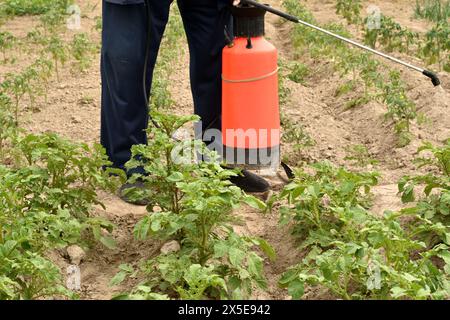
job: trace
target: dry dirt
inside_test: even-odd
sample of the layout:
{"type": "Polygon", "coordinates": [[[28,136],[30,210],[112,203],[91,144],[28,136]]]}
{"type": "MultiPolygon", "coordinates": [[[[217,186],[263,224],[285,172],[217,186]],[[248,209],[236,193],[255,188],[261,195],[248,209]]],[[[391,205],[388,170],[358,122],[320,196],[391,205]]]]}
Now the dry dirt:
{"type": "MultiPolygon", "coordinates": [[[[450,136],[449,88],[449,74],[440,73],[444,86],[435,90],[426,79],[414,72],[402,69],[402,74],[408,86],[408,94],[417,104],[418,110],[426,115],[429,120],[427,124],[413,127],[415,139],[409,146],[400,149],[395,147],[395,138],[390,124],[383,121],[384,106],[374,102],[362,107],[345,111],[342,102],[334,97],[334,92],[341,80],[326,62],[309,61],[305,58],[303,62],[315,70],[305,86],[286,80],[286,84],[291,91],[290,99],[281,109],[304,128],[317,144],[301,153],[303,157],[311,161],[326,159],[340,165],[350,165],[344,160],[347,146],[358,144],[364,144],[379,163],[375,168],[383,175],[380,185],[374,189],[375,201],[373,212],[381,215],[385,209],[400,209],[402,205],[397,195],[396,182],[398,178],[415,170],[411,163],[416,149],[425,140],[438,144],[450,136]]],[[[26,104],[21,113],[22,127],[31,132],[55,132],[71,139],[92,143],[99,141],[100,99],[100,80],[98,53],[89,71],[84,74],[72,73],[67,65],[61,72],[61,81],[52,80],[47,104],[40,102],[38,110],[30,111],[26,104]]],[[[100,197],[107,209],[96,208],[94,213],[112,220],[117,226],[114,235],[118,244],[117,249],[109,250],[97,244],[87,251],[87,256],[81,265],[82,277],[82,288],[81,297],[87,299],[109,299],[115,294],[134,285],[133,280],[118,288],[111,288],[108,284],[121,263],[137,264],[140,259],[154,255],[162,244],[151,240],[141,243],[133,239],[132,230],[136,221],[145,214],[145,208],[125,204],[114,195],[100,193],[100,197]]],[[[278,277],[289,266],[299,261],[301,254],[296,248],[296,244],[288,229],[279,227],[276,213],[263,215],[248,208],[244,208],[236,213],[244,219],[244,225],[235,227],[240,232],[262,237],[274,246],[278,256],[277,262],[265,264],[270,289],[266,292],[256,292],[255,299],[288,299],[287,293],[277,286],[278,277]]],[[[186,54],[179,59],[183,62],[177,65],[171,79],[173,97],[176,103],[173,109],[187,114],[193,110],[188,73],[188,54],[186,49],[186,54]]],[[[371,1],[389,15],[395,12],[395,18],[402,24],[420,32],[427,30],[427,22],[412,20],[412,1],[378,1],[371,1]]],[[[282,60],[292,60],[292,49],[289,42],[289,32],[292,27],[290,23],[281,23],[279,18],[267,15],[267,37],[278,47],[282,60]]],[[[81,31],[88,32],[95,41],[100,42],[99,33],[94,29],[95,17],[101,15],[101,0],[78,0],[83,14],[81,31]]],[[[336,16],[332,1],[309,0],[304,2],[320,22],[338,21],[346,23],[336,16]]],[[[12,32],[17,36],[24,36],[37,21],[34,17],[15,18],[2,27],[12,32]]],[[[35,55],[32,51],[24,53],[20,49],[15,52],[17,63],[9,65],[0,65],[0,80],[5,73],[15,71],[32,61],[35,55]]],[[[320,292],[312,291],[307,294],[307,298],[327,298],[320,292]]],[[[69,264],[62,256],[53,257],[62,268],[69,264]]],[[[275,7],[281,8],[281,0],[265,0],[275,7]]],[[[398,57],[420,64],[418,60],[399,53],[398,57]]],[[[358,30],[350,28],[360,38],[358,30]]],[[[280,184],[276,178],[270,178],[276,184],[280,184]]]]}

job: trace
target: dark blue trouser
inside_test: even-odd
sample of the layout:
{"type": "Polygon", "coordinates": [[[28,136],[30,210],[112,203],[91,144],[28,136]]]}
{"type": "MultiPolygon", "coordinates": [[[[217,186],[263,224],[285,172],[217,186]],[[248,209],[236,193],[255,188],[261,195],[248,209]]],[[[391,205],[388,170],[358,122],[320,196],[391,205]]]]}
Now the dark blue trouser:
{"type": "MultiPolygon", "coordinates": [[[[103,22],[101,64],[102,91],[101,130],[101,142],[114,166],[120,168],[131,158],[131,145],[148,143],[145,131],[148,124],[148,112],[143,91],[143,71],[145,59],[148,20],[143,0],[103,0],[103,22]]],[[[179,6],[188,40],[190,55],[190,76],[195,112],[202,118],[203,128],[220,128],[221,98],[221,52],[225,44],[224,29],[231,19],[225,4],[229,0],[178,0],[179,6]]],[[[168,19],[171,0],[149,0],[152,16],[151,44],[147,74],[148,92],[149,94],[152,76],[162,36],[168,19]]]]}

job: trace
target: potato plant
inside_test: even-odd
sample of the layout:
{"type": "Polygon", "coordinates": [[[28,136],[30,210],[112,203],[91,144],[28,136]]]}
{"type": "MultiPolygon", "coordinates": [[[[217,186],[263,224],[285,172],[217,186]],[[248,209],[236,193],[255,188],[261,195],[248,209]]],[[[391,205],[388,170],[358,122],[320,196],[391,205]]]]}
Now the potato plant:
{"type": "Polygon", "coordinates": [[[19,129],[17,127],[13,114],[13,104],[11,100],[7,95],[0,91],[0,165],[5,163],[8,159],[11,154],[11,150],[10,149],[16,140],[19,129]]]}
{"type": "Polygon", "coordinates": [[[43,92],[45,98],[45,102],[47,103],[47,99],[49,87],[49,82],[52,76],[53,72],[53,62],[45,57],[39,57],[32,65],[34,69],[35,69],[37,73],[37,77],[39,81],[40,86],[39,90],[43,92]]]}
{"type": "Polygon", "coordinates": [[[426,19],[433,22],[440,22],[447,21],[450,17],[450,0],[416,0],[415,15],[416,18],[426,19]]]}
{"type": "Polygon", "coordinates": [[[47,39],[43,34],[40,29],[33,29],[27,33],[26,39],[27,43],[33,44],[36,45],[45,46],[47,39]]]}
{"type": "Polygon", "coordinates": [[[281,116],[281,122],[283,130],[282,137],[283,142],[292,144],[296,152],[300,150],[314,145],[315,143],[311,136],[306,132],[302,125],[297,123],[286,115],[282,113],[281,116]]]}
{"type": "Polygon", "coordinates": [[[57,9],[63,11],[73,2],[70,0],[4,0],[4,10],[6,14],[22,16],[23,15],[40,15],[45,13],[53,9],[57,9]]]}
{"type": "Polygon", "coordinates": [[[28,96],[31,109],[35,108],[36,98],[41,95],[47,93],[44,91],[48,75],[48,69],[49,65],[47,63],[43,64],[43,61],[37,60],[35,63],[24,69],[21,73],[17,74],[8,73],[1,85],[3,90],[13,98],[15,107],[14,114],[16,123],[19,123],[19,114],[20,104],[23,100],[24,96],[28,96]],[[44,81],[44,85],[43,87],[42,81],[44,81]]]}
{"type": "Polygon", "coordinates": [[[285,71],[289,70],[288,62],[285,61],[281,59],[279,59],[278,64],[280,69],[279,71],[282,76],[278,76],[278,92],[279,102],[281,106],[285,105],[289,100],[290,98],[291,91],[286,85],[286,80],[284,75],[287,73],[285,71]]]}
{"type": "Polygon", "coordinates": [[[26,73],[15,74],[9,73],[5,75],[5,80],[1,83],[2,89],[6,92],[13,98],[14,104],[14,115],[15,123],[18,124],[19,122],[19,111],[20,103],[25,94],[30,91],[30,83],[26,73]]]}
{"type": "Polygon", "coordinates": [[[361,0],[337,0],[336,7],[336,13],[341,15],[347,20],[348,24],[358,24],[361,20],[361,14],[362,4],[361,0]]]}
{"type": "Polygon", "coordinates": [[[150,213],[135,226],[135,236],[142,240],[152,237],[164,240],[177,239],[182,245],[181,252],[168,256],[160,256],[148,262],[144,268],[144,273],[148,274],[147,286],[155,293],[167,294],[182,298],[230,297],[239,298],[250,295],[253,284],[266,288],[262,267],[263,259],[251,248],[259,246],[273,257],[272,251],[265,241],[254,238],[240,237],[233,232],[231,222],[236,219],[231,214],[242,202],[262,210],[266,207],[263,202],[251,196],[246,195],[237,187],[227,180],[238,173],[222,167],[217,160],[217,155],[211,152],[198,140],[176,141],[172,137],[176,130],[198,118],[194,116],[182,117],[153,112],[153,118],[158,124],[160,128],[150,127],[149,134],[152,138],[152,144],[133,147],[133,159],[127,165],[128,169],[137,171],[142,167],[147,174],[134,174],[130,181],[142,181],[146,189],[129,190],[129,197],[149,199],[150,203],[147,208],[150,213]],[[198,268],[204,269],[211,277],[197,279],[191,284],[186,278],[198,273],[198,268]],[[197,153],[209,160],[197,162],[194,158],[197,153]],[[203,290],[197,291],[196,281],[206,281],[202,286],[203,290]],[[189,270],[189,275],[183,274],[189,270]]]}
{"type": "MultiPolygon", "coordinates": [[[[325,162],[312,165],[312,169],[316,172],[314,175],[310,175],[300,170],[296,171],[296,180],[290,184],[277,196],[271,199],[271,203],[284,199],[288,200],[292,207],[288,206],[280,208],[281,224],[288,224],[292,222],[301,222],[296,224],[293,230],[295,234],[302,235],[307,235],[311,232],[315,232],[322,233],[328,224],[335,224],[335,207],[354,207],[369,208],[371,201],[370,188],[378,183],[378,173],[356,173],[350,172],[342,168],[334,168],[331,163],[325,162]]],[[[333,237],[332,235],[320,234],[322,240],[321,244],[326,246],[329,237],[333,237]]],[[[312,243],[305,243],[306,247],[312,243]]]]}
{"type": "Polygon", "coordinates": [[[100,204],[96,193],[98,189],[113,190],[116,184],[116,179],[110,177],[108,172],[104,172],[100,169],[109,163],[106,159],[104,152],[100,147],[90,148],[86,145],[73,143],[60,138],[53,134],[21,136],[17,141],[18,161],[12,165],[0,167],[0,299],[34,299],[64,296],[73,297],[73,294],[63,287],[59,270],[46,256],[47,251],[71,244],[84,242],[82,237],[87,231],[109,248],[115,244],[107,231],[111,231],[113,226],[110,222],[88,215],[92,204],[100,204]]]}
{"type": "Polygon", "coordinates": [[[406,210],[409,212],[414,212],[421,217],[416,221],[420,223],[424,220],[431,221],[442,228],[428,229],[419,230],[421,235],[427,238],[427,243],[435,241],[436,236],[446,243],[450,243],[450,139],[441,147],[434,146],[430,143],[426,143],[418,149],[418,153],[424,156],[416,159],[418,168],[427,168],[431,170],[427,173],[422,175],[404,176],[399,182],[398,187],[404,203],[413,203],[417,201],[415,207],[406,210]],[[418,191],[420,186],[424,187],[422,192],[418,191]],[[417,197],[418,193],[423,196],[417,197]]]}
{"type": "Polygon", "coordinates": [[[427,63],[430,65],[435,63],[439,65],[440,70],[450,71],[450,25],[447,21],[439,23],[430,30],[426,35],[426,40],[421,53],[427,63]]]}
{"type": "Polygon", "coordinates": [[[50,38],[45,49],[46,52],[51,55],[57,78],[57,81],[60,81],[60,66],[63,66],[66,62],[68,58],[68,50],[67,46],[62,39],[54,35],[50,37],[50,38]]]}
{"type": "Polygon", "coordinates": [[[296,83],[300,83],[301,84],[306,85],[306,78],[310,75],[310,71],[306,65],[298,62],[293,62],[289,66],[288,65],[289,69],[288,79],[296,83]]]}
{"type": "Polygon", "coordinates": [[[366,26],[364,30],[364,42],[373,48],[376,48],[378,44],[389,52],[396,51],[410,53],[411,51],[411,47],[418,43],[419,39],[419,34],[401,26],[399,23],[395,22],[392,18],[382,15],[381,18],[381,28],[377,29],[370,29],[366,26]]]}
{"type": "Polygon", "coordinates": [[[77,70],[83,72],[87,71],[91,65],[92,55],[95,51],[95,45],[91,41],[86,33],[80,33],[75,35],[69,45],[71,54],[75,62],[74,65],[77,70]]]}
{"type": "Polygon", "coordinates": [[[59,31],[61,31],[61,29],[65,21],[66,16],[65,13],[65,9],[63,12],[59,7],[58,9],[57,7],[50,10],[43,14],[39,17],[40,23],[40,25],[46,35],[54,35],[59,31]]]}
{"type": "Polygon", "coordinates": [[[411,137],[410,129],[411,121],[417,117],[417,113],[415,105],[407,96],[405,87],[400,78],[400,73],[397,71],[391,71],[389,77],[390,81],[386,84],[382,84],[382,101],[388,106],[388,111],[385,115],[385,118],[394,122],[394,129],[398,136],[398,146],[403,147],[409,144],[412,138],[411,137]]]}
{"type": "Polygon", "coordinates": [[[0,32],[0,51],[2,52],[3,58],[3,63],[5,63],[8,61],[7,54],[7,50],[8,50],[12,49],[17,40],[14,36],[14,35],[7,31],[4,31],[0,32]]]}
{"type": "MultiPolygon", "coordinates": [[[[414,238],[417,231],[416,227],[406,228],[402,227],[401,218],[410,214],[387,212],[382,218],[369,214],[370,202],[370,188],[377,184],[378,175],[374,173],[353,173],[326,163],[320,163],[313,166],[314,174],[299,169],[296,173],[296,178],[277,196],[270,203],[280,203],[281,224],[293,224],[293,231],[300,239],[302,249],[306,249],[308,253],[299,264],[288,269],[280,279],[280,285],[287,288],[290,295],[296,299],[300,299],[308,288],[318,286],[325,288],[336,298],[347,299],[425,299],[429,298],[442,299],[448,298],[450,294],[447,278],[450,259],[447,244],[441,244],[430,248],[424,243],[414,238]],[[445,270],[433,264],[433,258],[440,258],[444,260],[445,270]],[[411,255],[417,251],[421,253],[417,259],[410,259],[411,255]]],[[[419,228],[436,228],[434,224],[426,220],[419,228]]]]}
{"type": "Polygon", "coordinates": [[[357,145],[353,145],[346,148],[346,157],[343,159],[346,160],[351,161],[353,165],[362,168],[366,167],[370,165],[372,166],[378,164],[378,161],[372,158],[370,153],[366,146],[358,144],[357,145]]]}

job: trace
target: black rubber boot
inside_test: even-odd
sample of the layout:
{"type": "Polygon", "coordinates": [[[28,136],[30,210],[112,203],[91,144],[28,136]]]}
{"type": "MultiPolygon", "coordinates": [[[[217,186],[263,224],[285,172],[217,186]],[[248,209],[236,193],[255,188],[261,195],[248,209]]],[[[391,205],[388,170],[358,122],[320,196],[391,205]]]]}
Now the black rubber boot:
{"type": "Polygon", "coordinates": [[[263,178],[251,172],[246,170],[242,170],[239,176],[235,176],[230,178],[230,180],[233,184],[237,186],[247,193],[260,193],[267,192],[270,188],[270,184],[263,178]]]}
{"type": "Polygon", "coordinates": [[[119,197],[124,201],[130,204],[140,206],[145,206],[149,205],[150,201],[147,199],[143,199],[135,200],[131,198],[127,194],[127,190],[134,188],[139,189],[144,189],[145,187],[143,182],[137,181],[139,182],[131,183],[126,183],[122,185],[119,191],[119,197]]]}

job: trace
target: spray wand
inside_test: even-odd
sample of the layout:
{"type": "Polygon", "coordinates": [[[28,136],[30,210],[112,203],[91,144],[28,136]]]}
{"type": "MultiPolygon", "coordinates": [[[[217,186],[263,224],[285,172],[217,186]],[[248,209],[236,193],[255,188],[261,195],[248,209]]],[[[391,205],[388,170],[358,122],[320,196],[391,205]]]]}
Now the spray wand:
{"type": "Polygon", "coordinates": [[[344,37],[327,30],[314,25],[304,21],[296,17],[286,13],[264,4],[258,2],[253,0],[241,0],[240,3],[243,4],[247,4],[264,10],[268,12],[272,13],[292,22],[300,24],[313,29],[350,44],[359,48],[363,50],[367,51],[413,70],[421,73],[427,77],[430,78],[434,86],[439,86],[441,83],[438,77],[434,72],[421,68],[379,51],[350,39],[344,37]]]}

